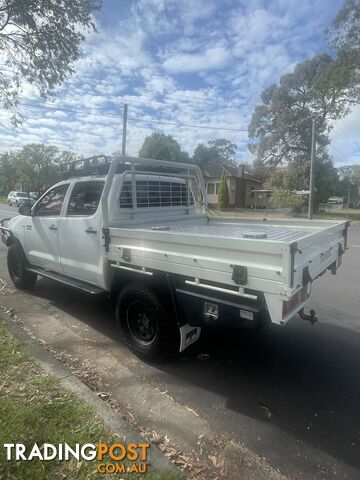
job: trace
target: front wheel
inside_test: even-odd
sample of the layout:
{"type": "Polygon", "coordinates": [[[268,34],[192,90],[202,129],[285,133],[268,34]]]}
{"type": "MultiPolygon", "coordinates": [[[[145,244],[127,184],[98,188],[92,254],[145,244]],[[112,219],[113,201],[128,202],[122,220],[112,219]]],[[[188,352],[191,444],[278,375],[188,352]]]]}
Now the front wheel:
{"type": "Polygon", "coordinates": [[[176,324],[168,314],[164,305],[150,289],[129,285],[119,295],[116,306],[116,319],[121,331],[122,336],[125,342],[133,352],[143,359],[154,362],[158,362],[163,360],[167,357],[174,355],[179,348],[179,330],[176,324]]]}
{"type": "Polygon", "coordinates": [[[9,246],[7,257],[7,261],[8,271],[11,279],[15,286],[20,289],[28,289],[34,286],[37,279],[37,275],[31,272],[27,271],[24,263],[24,259],[19,247],[14,243],[9,246]]]}

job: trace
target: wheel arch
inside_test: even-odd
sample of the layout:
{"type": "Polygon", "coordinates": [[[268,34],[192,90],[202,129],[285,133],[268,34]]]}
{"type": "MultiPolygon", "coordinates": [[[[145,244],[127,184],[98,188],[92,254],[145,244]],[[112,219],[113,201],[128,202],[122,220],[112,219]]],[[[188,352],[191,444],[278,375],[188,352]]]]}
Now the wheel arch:
{"type": "Polygon", "coordinates": [[[26,265],[30,265],[30,264],[26,256],[23,248],[18,238],[16,238],[10,231],[10,234],[6,241],[6,246],[9,247],[12,245],[16,245],[19,250],[21,256],[23,261],[26,265]]]}
{"type": "Polygon", "coordinates": [[[158,271],[153,271],[151,276],[135,272],[129,272],[121,270],[123,271],[116,271],[112,281],[111,296],[115,299],[127,285],[135,284],[140,288],[142,287],[149,290],[155,294],[164,305],[170,314],[173,314],[178,326],[181,326],[183,323],[176,300],[175,290],[173,278],[170,274],[158,271]]]}

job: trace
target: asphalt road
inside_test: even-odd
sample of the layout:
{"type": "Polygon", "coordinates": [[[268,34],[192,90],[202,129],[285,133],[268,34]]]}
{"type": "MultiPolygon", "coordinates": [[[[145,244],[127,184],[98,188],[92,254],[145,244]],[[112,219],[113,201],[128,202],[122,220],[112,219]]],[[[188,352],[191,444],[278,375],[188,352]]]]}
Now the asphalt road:
{"type": "MultiPolygon", "coordinates": [[[[142,378],[161,391],[165,390],[182,405],[187,405],[200,414],[215,430],[244,443],[291,478],[309,480],[322,479],[360,479],[360,236],[360,223],[352,225],[349,236],[349,249],[344,257],[343,265],[335,277],[328,273],[315,282],[308,306],[317,310],[319,322],[313,326],[298,318],[284,327],[273,327],[260,332],[248,331],[206,331],[198,344],[188,351],[176,362],[159,367],[129,362],[130,367],[141,371],[142,378]],[[198,353],[205,353],[210,356],[205,360],[199,360],[198,353]]],[[[111,308],[101,299],[79,303],[79,293],[44,279],[39,282],[33,294],[75,317],[85,324],[110,337],[113,333],[111,308]]],[[[0,250],[1,264],[1,278],[5,277],[5,248],[0,250]]],[[[12,213],[17,210],[0,204],[0,218],[5,217],[7,211],[12,213]]],[[[123,349],[123,360],[132,355],[123,349]]]]}

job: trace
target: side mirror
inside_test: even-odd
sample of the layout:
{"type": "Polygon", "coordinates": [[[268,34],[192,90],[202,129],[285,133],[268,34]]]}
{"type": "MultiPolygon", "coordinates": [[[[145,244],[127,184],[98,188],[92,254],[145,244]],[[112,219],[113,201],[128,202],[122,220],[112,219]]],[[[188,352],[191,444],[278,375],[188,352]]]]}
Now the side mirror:
{"type": "Polygon", "coordinates": [[[31,214],[31,208],[29,204],[23,204],[19,206],[18,211],[19,214],[25,216],[30,216],[31,214]]]}

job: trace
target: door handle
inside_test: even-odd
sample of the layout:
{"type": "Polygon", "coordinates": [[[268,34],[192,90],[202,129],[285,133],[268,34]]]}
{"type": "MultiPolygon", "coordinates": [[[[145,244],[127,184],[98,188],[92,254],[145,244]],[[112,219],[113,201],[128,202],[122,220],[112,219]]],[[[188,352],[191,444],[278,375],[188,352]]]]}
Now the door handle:
{"type": "Polygon", "coordinates": [[[58,230],[57,226],[54,224],[53,224],[49,226],[49,229],[54,231],[58,230]]]}
{"type": "Polygon", "coordinates": [[[84,231],[89,234],[96,234],[97,232],[96,230],[91,227],[88,228],[84,231]]]}

